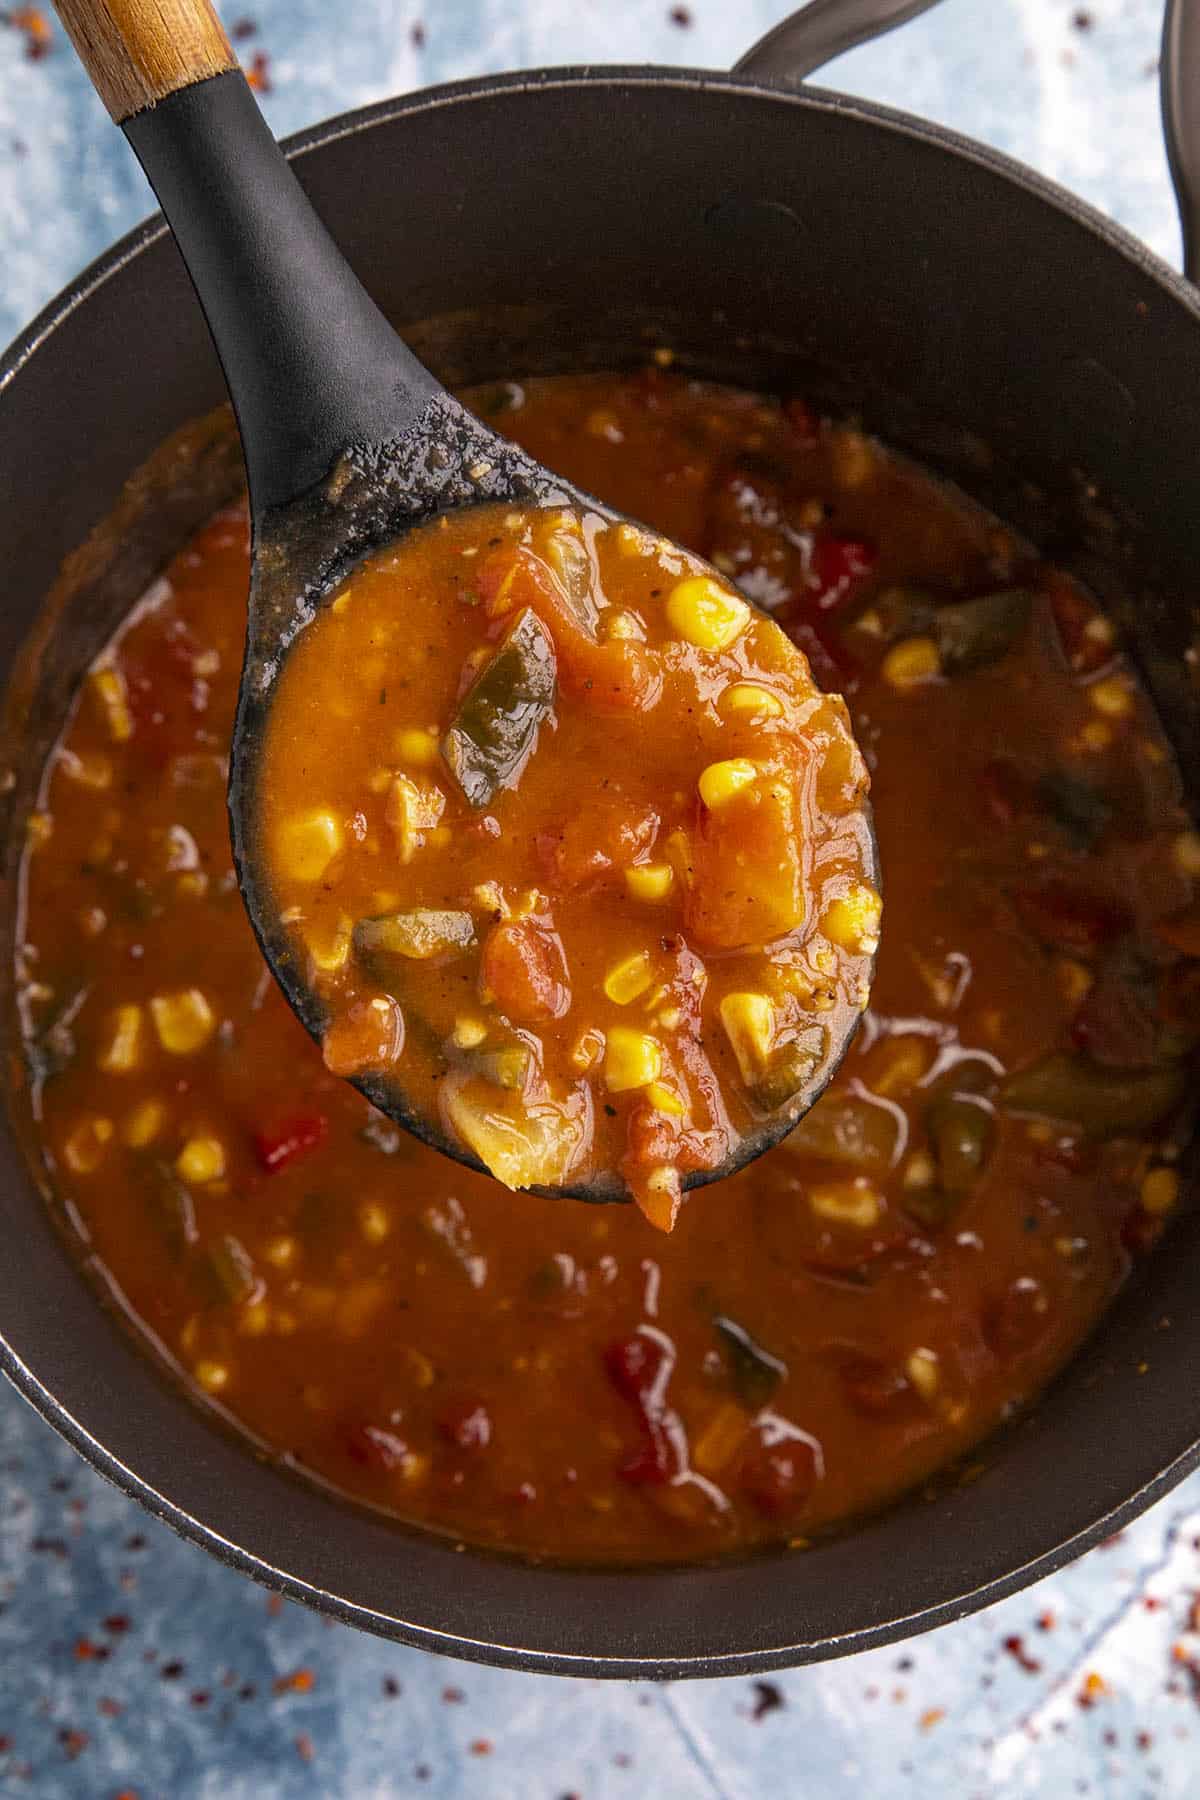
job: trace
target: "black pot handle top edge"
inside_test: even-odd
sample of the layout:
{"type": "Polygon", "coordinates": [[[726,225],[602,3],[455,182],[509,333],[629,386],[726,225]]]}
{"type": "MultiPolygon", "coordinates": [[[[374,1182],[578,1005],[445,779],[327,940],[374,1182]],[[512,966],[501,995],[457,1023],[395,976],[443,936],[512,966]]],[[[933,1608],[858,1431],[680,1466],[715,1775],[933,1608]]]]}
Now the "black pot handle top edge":
{"type": "Polygon", "coordinates": [[[1167,0],[1161,52],[1161,106],[1168,161],[1181,223],[1184,273],[1192,283],[1200,282],[1200,5],[1197,0],[1167,0]]]}
{"type": "Polygon", "coordinates": [[[809,4],[783,20],[756,43],[735,63],[733,73],[796,87],[820,67],[852,49],[912,19],[936,4],[939,0],[810,0],[809,4]]]}

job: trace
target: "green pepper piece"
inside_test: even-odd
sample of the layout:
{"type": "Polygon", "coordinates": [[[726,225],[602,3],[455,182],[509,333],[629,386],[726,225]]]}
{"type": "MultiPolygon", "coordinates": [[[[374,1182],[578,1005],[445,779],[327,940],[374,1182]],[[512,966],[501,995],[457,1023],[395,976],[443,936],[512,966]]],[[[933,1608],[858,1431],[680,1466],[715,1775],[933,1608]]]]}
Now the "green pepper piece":
{"type": "Polygon", "coordinates": [[[721,1341],[736,1396],[749,1410],[756,1412],[768,1403],[780,1383],[788,1374],[787,1364],[763,1348],[744,1327],[726,1315],[715,1315],[712,1323],[721,1341]]]}
{"type": "Polygon", "coordinates": [[[1038,798],[1042,807],[1062,830],[1073,848],[1082,852],[1093,849],[1104,833],[1112,817],[1113,808],[1101,792],[1091,783],[1064,770],[1056,770],[1043,775],[1038,784],[1038,798]]]}
{"type": "Polygon", "coordinates": [[[395,966],[397,961],[428,960],[439,955],[462,952],[473,946],[475,935],[473,918],[469,913],[444,909],[417,909],[362,919],[354,927],[352,941],[354,952],[364,962],[395,966]]]}
{"type": "Polygon", "coordinates": [[[1100,1140],[1145,1132],[1159,1124],[1181,1101],[1186,1090],[1186,1074],[1178,1064],[1146,1069],[1124,1069],[1099,1065],[1086,1057],[1058,1051],[1009,1076],[1000,1088],[1001,1101],[1010,1111],[1079,1125],[1087,1136],[1100,1140]]]}
{"type": "Polygon", "coordinates": [[[240,1240],[231,1235],[224,1235],[208,1246],[205,1257],[206,1275],[217,1299],[222,1303],[236,1304],[246,1299],[257,1285],[253,1262],[240,1240]]]}
{"type": "Polygon", "coordinates": [[[548,632],[531,609],[524,609],[509,628],[490,663],[481,672],[464,697],[441,745],[442,755],[470,805],[478,810],[490,804],[500,789],[515,785],[536,743],[538,729],[555,702],[557,668],[554,647],[548,632]]]}
{"type": "Polygon", "coordinates": [[[150,1210],[172,1257],[178,1260],[199,1241],[193,1198],[189,1190],[166,1162],[156,1162],[150,1173],[149,1197],[150,1210]]]}
{"type": "Polygon", "coordinates": [[[826,1034],[824,1026],[814,1025],[802,1029],[793,1040],[780,1046],[772,1055],[770,1066],[748,1091],[755,1106],[764,1111],[774,1111],[783,1106],[805,1087],[820,1065],[826,1053],[826,1034]]]}
{"type": "Polygon", "coordinates": [[[993,1146],[995,1133],[994,1119],[984,1107],[972,1099],[960,1094],[948,1094],[935,1099],[926,1112],[926,1126],[936,1162],[942,1189],[951,1202],[964,1198],[985,1168],[993,1146]]]}
{"type": "Polygon", "coordinates": [[[899,1130],[895,1116],[885,1107],[854,1096],[826,1094],[783,1141],[784,1146],[800,1154],[813,1156],[863,1172],[886,1173],[895,1161],[899,1130]]]}
{"type": "Polygon", "coordinates": [[[456,1053],[461,1065],[472,1073],[500,1088],[510,1091],[520,1091],[524,1089],[530,1061],[530,1050],[523,1042],[513,1041],[490,1046],[484,1045],[456,1053]]]}
{"type": "Polygon", "coordinates": [[[1034,598],[1028,589],[1010,589],[975,599],[942,606],[933,616],[932,631],[940,652],[942,667],[946,674],[957,675],[980,669],[1000,660],[1014,644],[1027,624],[1034,598]]]}

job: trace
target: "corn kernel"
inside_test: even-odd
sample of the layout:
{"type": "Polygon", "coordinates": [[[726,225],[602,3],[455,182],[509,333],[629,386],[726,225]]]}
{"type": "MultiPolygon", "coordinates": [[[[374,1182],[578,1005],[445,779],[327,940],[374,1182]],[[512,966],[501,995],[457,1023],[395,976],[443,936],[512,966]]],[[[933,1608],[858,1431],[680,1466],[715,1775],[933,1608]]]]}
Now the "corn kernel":
{"type": "Polygon", "coordinates": [[[352,922],[346,914],[339,914],[336,924],[332,929],[311,929],[303,935],[308,956],[316,971],[327,974],[335,973],[344,967],[349,957],[352,941],[352,922]]]}
{"type": "Polygon", "coordinates": [[[624,879],[627,892],[632,899],[649,904],[659,904],[668,898],[675,882],[675,872],[669,863],[649,863],[627,867],[624,872],[624,879]]]}
{"type": "Polygon", "coordinates": [[[905,1363],[905,1372],[912,1386],[921,1398],[928,1402],[934,1398],[940,1383],[939,1359],[935,1352],[925,1347],[920,1347],[911,1352],[905,1363]]]}
{"type": "Polygon", "coordinates": [[[1140,1191],[1141,1208],[1151,1215],[1160,1216],[1172,1210],[1177,1203],[1180,1185],[1178,1174],[1172,1169],[1160,1166],[1150,1170],[1143,1179],[1140,1191]]]}
{"type": "Polygon", "coordinates": [[[644,1087],[658,1079],[662,1071],[662,1051],[657,1039],[627,1027],[615,1026],[607,1034],[604,1069],[606,1084],[611,1092],[621,1092],[644,1087]]]}
{"type": "Polygon", "coordinates": [[[683,1117],[686,1111],[686,1107],[680,1095],[673,1089],[661,1082],[655,1081],[650,1083],[646,1089],[646,1097],[656,1110],[672,1116],[683,1117]]]}
{"type": "Polygon", "coordinates": [[[198,1385],[207,1393],[214,1394],[221,1392],[227,1387],[230,1379],[230,1371],[227,1364],[213,1359],[202,1359],[193,1366],[193,1376],[198,1385]]]}
{"type": "Polygon", "coordinates": [[[722,715],[750,722],[754,722],[781,716],[785,710],[782,701],[767,689],[755,683],[738,682],[726,687],[719,697],[718,707],[722,715]]]}
{"type": "Polygon", "coordinates": [[[655,347],[652,353],[652,359],[656,366],[666,369],[674,363],[676,354],[673,348],[665,346],[655,347]]]}
{"type": "Polygon", "coordinates": [[[930,1188],[934,1183],[936,1171],[932,1157],[926,1151],[916,1151],[910,1155],[905,1164],[902,1179],[904,1190],[912,1192],[930,1188]]]}
{"type": "Polygon", "coordinates": [[[810,1209],[818,1216],[830,1222],[867,1230],[879,1224],[883,1209],[881,1196],[871,1182],[861,1176],[853,1179],[816,1184],[808,1192],[810,1209]]]}
{"type": "Polygon", "coordinates": [[[154,996],[148,1004],[159,1040],[164,1050],[175,1055],[195,1054],[207,1043],[216,1027],[216,1018],[205,996],[199,989],[191,988],[177,993],[154,996]]]}
{"type": "Polygon", "coordinates": [[[435,766],[439,757],[439,749],[436,736],[425,729],[415,728],[398,731],[395,738],[395,750],[400,761],[413,767],[424,768],[435,766]]]}
{"type": "Polygon", "coordinates": [[[739,637],[749,623],[750,609],[747,603],[710,576],[694,576],[677,583],[667,597],[666,608],[667,619],[678,635],[697,647],[712,652],[724,651],[739,637]]]}
{"type": "Polygon", "coordinates": [[[319,882],[342,849],[343,837],[341,826],[329,811],[321,809],[290,819],[278,829],[276,844],[276,853],[283,872],[291,880],[314,884],[319,882]]]}
{"type": "Polygon", "coordinates": [[[1112,746],[1114,739],[1113,727],[1104,717],[1085,721],[1079,732],[1079,743],[1083,750],[1095,754],[1101,754],[1112,746]]]}
{"type": "Polygon", "coordinates": [[[121,1128],[121,1140],[127,1147],[135,1149],[147,1148],[158,1136],[166,1123],[166,1109],[162,1102],[155,1099],[149,1099],[141,1102],[127,1114],[121,1128]]]}
{"type": "Polygon", "coordinates": [[[80,1121],[62,1146],[64,1159],[71,1171],[77,1174],[90,1174],[99,1167],[113,1134],[113,1124],[109,1118],[93,1116],[80,1121]]]}
{"type": "Polygon", "coordinates": [[[445,805],[445,796],[435,784],[421,784],[401,773],[394,778],[386,807],[386,819],[395,836],[402,866],[410,863],[416,851],[424,845],[426,835],[439,825],[445,805]]]}
{"type": "Polygon", "coordinates": [[[106,1073],[127,1073],[136,1068],[140,1059],[143,1016],[141,1007],[135,1004],[119,1006],[110,1016],[108,1043],[99,1056],[99,1067],[106,1073]]]}
{"type": "Polygon", "coordinates": [[[1066,1004],[1073,1009],[1081,1003],[1090,991],[1094,982],[1094,975],[1085,965],[1068,957],[1060,957],[1055,960],[1054,971],[1058,988],[1066,1004]]]}
{"type": "Polygon", "coordinates": [[[486,1040],[488,1028],[483,1020],[463,1015],[456,1020],[451,1035],[452,1041],[457,1048],[466,1050],[478,1047],[486,1040]]]}
{"type": "Polygon", "coordinates": [[[746,1411],[735,1401],[729,1400],[721,1403],[694,1439],[691,1458],[691,1465],[703,1475],[716,1476],[731,1463],[746,1437],[749,1423],[746,1411]]]}
{"type": "Polygon", "coordinates": [[[935,641],[928,637],[916,637],[899,642],[889,650],[882,663],[882,673],[885,680],[895,689],[903,691],[923,686],[938,677],[941,671],[940,652],[935,641]]]}
{"type": "Polygon", "coordinates": [[[261,1336],[266,1334],[270,1327],[271,1321],[270,1308],[264,1300],[258,1299],[249,1302],[243,1306],[239,1315],[237,1328],[240,1334],[248,1336],[261,1336]]]}
{"type": "Polygon", "coordinates": [[[652,540],[636,526],[628,523],[621,523],[616,528],[618,549],[623,556],[642,556],[648,554],[653,547],[652,540]]]}
{"type": "Polygon", "coordinates": [[[29,814],[26,821],[26,841],[32,851],[50,840],[53,835],[54,822],[51,813],[44,811],[34,811],[29,814]]]}
{"type": "Polygon", "coordinates": [[[610,608],[602,616],[600,623],[601,632],[606,641],[644,641],[645,633],[641,623],[636,614],[617,608],[610,608]]]}
{"type": "Polygon", "coordinates": [[[1114,675],[1095,682],[1088,688],[1088,698],[1093,708],[1107,718],[1116,719],[1128,717],[1134,711],[1135,701],[1134,692],[1127,678],[1122,675],[1114,675]]]}
{"type": "Polygon", "coordinates": [[[629,1004],[648,989],[653,980],[649,952],[641,951],[624,959],[610,968],[604,979],[603,990],[607,998],[615,1004],[623,1006],[629,1004]]]}
{"type": "Polygon", "coordinates": [[[282,1271],[290,1269],[295,1263],[298,1251],[297,1239],[287,1236],[273,1238],[267,1245],[264,1254],[272,1266],[282,1271]]]}
{"type": "Polygon", "coordinates": [[[110,666],[92,670],[89,681],[98,700],[112,741],[116,743],[126,743],[133,735],[134,724],[128,701],[127,687],[121,671],[110,666]]]}
{"type": "Polygon", "coordinates": [[[416,1387],[421,1390],[428,1390],[433,1384],[436,1372],[433,1364],[425,1353],[412,1346],[405,1346],[400,1353],[407,1373],[416,1387]]]}
{"type": "Polygon", "coordinates": [[[699,778],[698,787],[702,802],[711,810],[716,810],[729,802],[756,780],[760,771],[756,764],[744,758],[737,758],[711,764],[703,770],[699,778]]]}
{"type": "Polygon", "coordinates": [[[105,790],[111,786],[113,777],[112,759],[102,753],[85,751],[81,753],[63,750],[58,760],[65,775],[79,785],[96,790],[105,790]]]}
{"type": "Polygon", "coordinates": [[[209,1135],[199,1135],[186,1142],[176,1158],[175,1168],[181,1179],[191,1184],[201,1185],[220,1180],[224,1176],[226,1164],[224,1148],[220,1140],[209,1135]]]}
{"type": "Polygon", "coordinates": [[[1176,837],[1173,847],[1173,858],[1179,872],[1189,877],[1200,878],[1200,832],[1192,830],[1183,833],[1176,837]]]}
{"type": "Polygon", "coordinates": [[[901,1034],[887,1040],[872,1054],[872,1062],[865,1082],[877,1096],[887,1099],[903,1099],[922,1079],[933,1061],[933,1050],[928,1040],[915,1034],[901,1034]]]}
{"type": "Polygon", "coordinates": [[[176,878],[174,886],[177,897],[184,899],[202,899],[207,893],[209,884],[208,877],[203,871],[196,870],[179,874],[176,878]]]}
{"type": "Polygon", "coordinates": [[[829,444],[831,468],[835,480],[844,487],[853,488],[865,485],[874,472],[876,459],[874,447],[869,439],[862,432],[850,427],[839,427],[830,434],[829,444]]]}
{"type": "Polygon", "coordinates": [[[855,954],[874,955],[879,946],[882,903],[879,894],[868,883],[856,884],[846,895],[833,901],[822,918],[822,930],[825,936],[840,947],[855,954]]]}
{"type": "Polygon", "coordinates": [[[88,937],[99,937],[107,927],[108,921],[106,913],[99,906],[93,906],[83,910],[79,915],[78,920],[79,926],[84,935],[88,937]]]}
{"type": "Polygon", "coordinates": [[[760,1079],[767,1066],[774,1040],[775,1028],[774,1006],[766,994],[755,992],[732,992],[724,995],[719,1007],[721,1021],[735,1055],[743,1082],[749,1087],[760,1079]]]}
{"type": "Polygon", "coordinates": [[[358,1216],[360,1231],[367,1242],[374,1245],[381,1244],[389,1235],[391,1228],[391,1218],[386,1208],[374,1201],[367,1201],[360,1206],[358,1216]]]}

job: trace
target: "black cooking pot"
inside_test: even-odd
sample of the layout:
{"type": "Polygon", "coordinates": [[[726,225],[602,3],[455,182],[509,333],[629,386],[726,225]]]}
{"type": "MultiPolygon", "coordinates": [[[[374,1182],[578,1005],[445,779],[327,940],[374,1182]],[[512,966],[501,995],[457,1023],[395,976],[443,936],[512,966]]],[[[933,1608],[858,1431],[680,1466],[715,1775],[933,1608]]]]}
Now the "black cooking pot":
{"type": "MultiPolygon", "coordinates": [[[[823,406],[860,413],[868,427],[952,477],[1081,573],[1128,627],[1194,790],[1200,776],[1196,572],[1200,565],[1200,308],[1192,289],[1106,220],[1015,164],[925,123],[827,93],[797,93],[768,79],[806,70],[879,13],[878,0],[821,0],[728,76],[663,69],[557,70],[458,84],[355,113],[291,140],[297,173],[367,286],[446,381],[629,363],[666,341],[685,367],[748,384],[799,389],[823,406]]],[[[702,1675],[793,1663],[859,1649],[958,1616],[1055,1568],[1148,1504],[1200,1460],[1195,1372],[1200,1365],[1200,1220],[1186,1215],[1033,1413],[988,1446],[978,1480],[906,1504],[810,1551],[686,1569],[580,1572],[468,1552],[355,1507],[261,1458],[183,1394],[105,1308],[62,1242],[75,1223],[46,1202],[25,1153],[28,1130],[8,977],[19,831],[8,831],[5,951],[12,1107],[0,1144],[0,1356],[12,1382],[102,1473],[221,1559],[340,1618],[425,1647],[519,1666],[608,1675],[702,1675]]],[[[10,681],[8,806],[19,825],[73,682],[143,584],[237,480],[236,454],[222,428],[201,429],[163,453],[124,495],[124,482],[172,432],[221,401],[221,379],[181,264],[160,222],[150,222],[89,271],[42,315],[0,365],[0,534],[7,570],[0,664],[10,681]],[[115,507],[118,515],[58,576],[61,563],[115,507]]],[[[1186,49],[1181,4],[1171,48],[1186,49]]],[[[1185,128],[1174,160],[1191,167],[1185,128]]]]}

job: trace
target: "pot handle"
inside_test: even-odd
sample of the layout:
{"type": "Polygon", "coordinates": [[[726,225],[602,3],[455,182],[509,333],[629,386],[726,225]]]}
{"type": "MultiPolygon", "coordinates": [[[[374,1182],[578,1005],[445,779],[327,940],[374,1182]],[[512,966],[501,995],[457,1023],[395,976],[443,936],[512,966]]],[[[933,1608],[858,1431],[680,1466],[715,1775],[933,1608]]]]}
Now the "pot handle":
{"type": "Polygon", "coordinates": [[[1161,106],[1168,161],[1182,228],[1184,273],[1191,282],[1200,284],[1200,9],[1193,0],[1167,0],[1161,52],[1161,106]]]}
{"type": "Polygon", "coordinates": [[[732,72],[795,87],[828,61],[904,23],[937,4],[939,0],[810,0],[809,4],[783,20],[757,42],[736,63],[732,72]]]}

